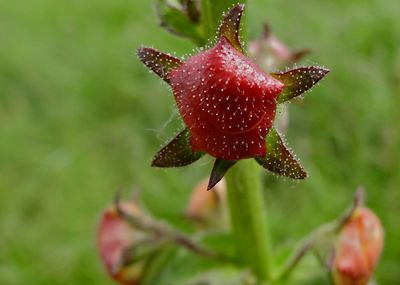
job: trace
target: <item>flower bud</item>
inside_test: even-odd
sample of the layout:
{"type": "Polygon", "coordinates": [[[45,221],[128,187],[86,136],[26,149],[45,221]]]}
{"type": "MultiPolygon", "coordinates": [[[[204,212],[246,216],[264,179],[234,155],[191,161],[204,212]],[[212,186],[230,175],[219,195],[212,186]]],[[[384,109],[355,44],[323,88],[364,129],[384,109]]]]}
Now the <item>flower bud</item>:
{"type": "Polygon", "coordinates": [[[197,184],[194,188],[190,197],[187,208],[185,213],[187,217],[194,220],[202,223],[206,223],[212,220],[218,220],[223,214],[224,209],[226,201],[226,189],[225,180],[223,179],[217,184],[209,191],[207,191],[208,179],[204,179],[197,184]]]}
{"type": "MultiPolygon", "coordinates": [[[[136,261],[131,264],[127,262],[127,256],[137,242],[142,239],[143,233],[136,230],[123,219],[117,210],[115,206],[106,209],[101,218],[98,230],[97,243],[98,249],[102,260],[110,276],[121,284],[126,285],[138,285],[140,281],[143,270],[144,263],[140,261],[136,261]]],[[[132,203],[121,203],[120,206],[122,210],[128,214],[136,215],[140,214],[139,209],[132,203]]]]}
{"type": "Polygon", "coordinates": [[[377,263],[383,247],[384,237],[384,233],[383,228],[377,216],[370,210],[364,207],[358,207],[340,231],[336,246],[334,259],[332,265],[333,277],[335,285],[366,285],[370,279],[377,263]]]}
{"type": "MultiPolygon", "coordinates": [[[[301,96],[329,73],[329,69],[317,66],[305,66],[280,72],[267,72],[246,55],[240,39],[240,24],[245,5],[237,3],[223,17],[217,32],[217,39],[213,46],[183,60],[150,47],[140,47],[137,52],[139,59],[151,70],[171,86],[178,110],[186,127],[157,152],[152,162],[152,167],[179,167],[188,165],[196,161],[205,154],[211,155],[215,159],[210,186],[222,178],[229,168],[239,160],[253,158],[264,168],[274,173],[295,179],[304,179],[307,175],[303,168],[286,146],[274,126],[275,117],[278,105],[301,96]]],[[[264,36],[278,53],[278,57],[282,57],[286,60],[294,60],[300,58],[305,51],[292,53],[275,38],[266,31],[264,36]]],[[[254,55],[260,48],[255,47],[254,55]]],[[[260,44],[263,47],[264,38],[260,44]]]]}
{"type": "Polygon", "coordinates": [[[252,58],[257,59],[258,63],[266,70],[272,70],[292,64],[301,59],[305,55],[310,51],[307,49],[297,50],[293,51],[284,43],[277,37],[271,32],[269,25],[264,24],[263,31],[262,35],[257,39],[249,43],[249,54],[252,58]]]}

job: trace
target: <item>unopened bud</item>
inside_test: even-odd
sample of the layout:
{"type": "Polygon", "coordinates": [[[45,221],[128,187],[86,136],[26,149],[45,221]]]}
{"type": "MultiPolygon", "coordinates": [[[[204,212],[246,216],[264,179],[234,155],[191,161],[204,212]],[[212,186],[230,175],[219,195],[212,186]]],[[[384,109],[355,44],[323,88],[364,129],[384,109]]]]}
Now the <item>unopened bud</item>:
{"type": "Polygon", "coordinates": [[[377,216],[371,210],[364,207],[358,207],[340,231],[335,250],[335,254],[332,266],[333,277],[335,285],[366,285],[371,278],[382,250],[384,241],[384,233],[383,228],[377,216]]]}
{"type": "MultiPolygon", "coordinates": [[[[139,261],[130,263],[127,261],[127,257],[137,242],[143,239],[143,233],[134,229],[130,224],[124,220],[115,206],[114,206],[107,209],[102,215],[98,231],[97,242],[98,249],[102,260],[110,276],[121,284],[126,285],[138,285],[142,275],[144,263],[139,261]]],[[[139,209],[132,203],[121,203],[120,208],[128,214],[135,215],[140,215],[139,209]]]]}
{"type": "Polygon", "coordinates": [[[271,33],[270,27],[266,24],[264,24],[263,31],[262,35],[254,41],[250,42],[249,47],[249,54],[252,58],[256,59],[261,66],[266,70],[270,71],[278,68],[292,64],[301,59],[305,55],[310,51],[306,49],[294,51],[292,50],[284,43],[277,37],[271,33]]]}
{"type": "Polygon", "coordinates": [[[220,219],[223,214],[226,197],[226,189],[225,180],[223,179],[217,184],[209,191],[207,191],[208,179],[204,179],[195,186],[189,200],[188,205],[186,209],[186,216],[194,220],[199,222],[206,223],[211,221],[220,219]]]}

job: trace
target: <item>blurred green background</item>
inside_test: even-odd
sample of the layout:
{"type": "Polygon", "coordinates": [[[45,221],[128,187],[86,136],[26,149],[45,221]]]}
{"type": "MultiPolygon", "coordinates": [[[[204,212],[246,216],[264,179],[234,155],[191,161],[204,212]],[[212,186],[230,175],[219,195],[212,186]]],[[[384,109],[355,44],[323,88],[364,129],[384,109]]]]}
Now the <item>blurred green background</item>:
{"type": "MultiPolygon", "coordinates": [[[[166,85],[145,69],[135,56],[135,49],[143,44],[181,55],[190,55],[194,46],[188,41],[174,37],[158,26],[153,1],[125,0],[91,0],[85,1],[21,0],[0,2],[0,284],[6,285],[111,284],[97,256],[95,239],[97,222],[102,209],[111,202],[115,190],[140,188],[146,206],[157,216],[174,222],[179,219],[194,183],[207,175],[211,167],[211,159],[205,158],[185,169],[158,170],[149,167],[150,160],[161,144],[181,127],[173,99],[166,85]]],[[[271,24],[273,32],[294,48],[309,47],[313,52],[302,63],[324,65],[332,70],[331,74],[301,102],[290,105],[291,120],[287,140],[308,170],[311,177],[299,183],[273,177],[266,178],[266,189],[275,243],[296,240],[321,223],[333,219],[347,207],[357,186],[364,185],[368,194],[368,204],[381,218],[386,230],[386,247],[376,275],[381,284],[400,284],[400,128],[400,4],[398,0],[344,0],[328,1],[250,0],[248,9],[250,37],[257,37],[265,20],[271,24]]]]}

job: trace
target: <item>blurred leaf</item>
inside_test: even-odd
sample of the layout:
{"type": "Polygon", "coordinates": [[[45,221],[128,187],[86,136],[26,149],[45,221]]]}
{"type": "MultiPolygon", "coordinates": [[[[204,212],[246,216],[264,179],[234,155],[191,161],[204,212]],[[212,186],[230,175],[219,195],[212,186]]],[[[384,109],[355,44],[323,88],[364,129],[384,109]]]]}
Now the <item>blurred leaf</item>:
{"type": "Polygon", "coordinates": [[[153,258],[147,262],[144,273],[144,276],[140,283],[143,285],[153,285],[157,279],[158,280],[168,264],[175,256],[177,251],[176,247],[170,244],[166,244],[163,249],[153,256],[153,258]]]}
{"type": "Polygon", "coordinates": [[[329,275],[325,268],[321,267],[321,266],[317,258],[312,254],[307,254],[296,267],[287,278],[285,278],[276,284],[283,285],[325,285],[332,284],[330,281],[329,275]]]}
{"type": "MultiPolygon", "coordinates": [[[[185,12],[177,7],[173,6],[166,0],[159,0],[157,6],[158,16],[160,21],[160,25],[165,28],[172,33],[180,36],[188,38],[192,40],[198,45],[202,45],[206,42],[201,34],[199,26],[193,21],[189,15],[185,14],[185,12]]],[[[190,9],[194,9],[192,5],[190,9]]]]}
{"type": "Polygon", "coordinates": [[[185,285],[256,285],[257,283],[255,278],[249,270],[242,270],[244,269],[229,266],[222,267],[203,272],[195,276],[185,283],[185,285]]]}
{"type": "Polygon", "coordinates": [[[277,174],[291,178],[296,179],[302,179],[306,178],[307,174],[303,168],[290,151],[288,150],[278,132],[273,128],[269,132],[266,138],[267,150],[267,155],[262,158],[256,158],[256,161],[262,166],[268,170],[277,174]]]}
{"type": "Polygon", "coordinates": [[[188,16],[189,16],[192,21],[196,23],[199,23],[200,17],[201,16],[199,8],[197,4],[197,1],[191,0],[186,0],[182,2],[184,3],[183,4],[188,16]]]}
{"type": "Polygon", "coordinates": [[[201,241],[201,243],[211,250],[217,251],[226,258],[229,259],[234,259],[235,251],[235,244],[234,237],[228,232],[219,232],[217,233],[209,234],[202,236],[201,241]]]}
{"type": "Polygon", "coordinates": [[[187,128],[181,132],[174,138],[156,154],[153,160],[151,165],[154,167],[179,167],[188,165],[198,160],[203,154],[199,152],[193,152],[190,143],[190,134],[187,128]]]}

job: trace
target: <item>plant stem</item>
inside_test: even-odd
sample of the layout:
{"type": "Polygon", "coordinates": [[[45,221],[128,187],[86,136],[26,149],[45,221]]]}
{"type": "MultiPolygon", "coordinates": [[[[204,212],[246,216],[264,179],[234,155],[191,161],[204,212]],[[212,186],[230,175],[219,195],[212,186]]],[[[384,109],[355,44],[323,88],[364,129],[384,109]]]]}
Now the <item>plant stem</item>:
{"type": "Polygon", "coordinates": [[[225,257],[218,253],[212,251],[206,248],[199,244],[188,236],[171,227],[170,226],[152,218],[144,213],[140,215],[136,215],[126,212],[121,208],[118,193],[115,197],[114,203],[118,213],[124,220],[134,228],[140,230],[149,234],[156,238],[174,242],[179,245],[196,254],[212,259],[221,260],[225,260],[225,257]]]}
{"type": "Polygon", "coordinates": [[[353,204],[340,218],[336,220],[322,225],[302,239],[297,246],[289,258],[286,263],[276,275],[272,280],[280,280],[285,278],[290,275],[293,270],[308,252],[316,247],[321,243],[325,241],[333,238],[342,228],[346,223],[353,215],[357,208],[362,206],[364,201],[364,190],[361,186],[356,192],[354,196],[353,204]]]}
{"type": "Polygon", "coordinates": [[[227,173],[226,178],[228,189],[228,202],[230,213],[232,231],[235,238],[237,248],[238,260],[244,264],[250,266],[261,281],[268,281],[271,279],[270,264],[270,255],[271,251],[268,230],[267,218],[261,184],[260,175],[260,168],[254,160],[241,160],[227,173]]]}
{"type": "Polygon", "coordinates": [[[322,241],[330,237],[334,234],[337,227],[337,223],[330,223],[328,224],[324,224],[300,241],[296,248],[283,267],[281,268],[273,279],[278,281],[284,279],[289,276],[299,263],[310,250],[314,249],[317,244],[322,241]]]}
{"type": "Polygon", "coordinates": [[[202,8],[202,18],[204,37],[208,39],[209,39],[213,37],[213,33],[215,33],[215,31],[214,27],[215,21],[213,21],[212,4],[210,0],[203,0],[202,2],[201,0],[202,8]]]}
{"type": "MultiPolygon", "coordinates": [[[[271,279],[270,264],[270,256],[271,252],[268,231],[267,217],[262,192],[260,173],[261,169],[253,159],[240,161],[227,173],[226,178],[228,189],[228,202],[232,229],[236,244],[237,258],[242,264],[251,268],[257,276],[260,281],[268,281],[271,279]]],[[[246,4],[246,0],[202,0],[202,11],[204,36],[208,38],[213,38],[215,34],[220,20],[223,13],[228,11],[234,4],[241,3],[246,4]]],[[[241,20],[241,38],[245,43],[247,35],[245,19],[241,20]]]]}

